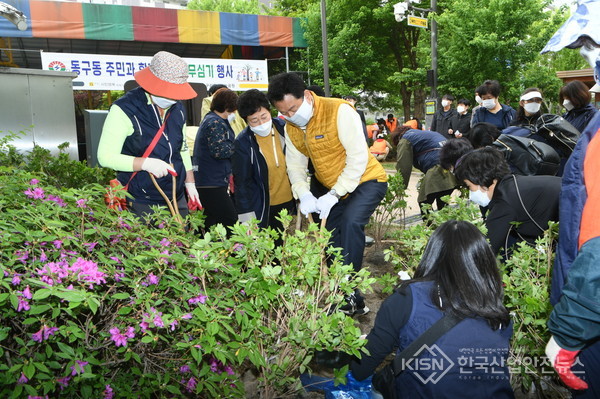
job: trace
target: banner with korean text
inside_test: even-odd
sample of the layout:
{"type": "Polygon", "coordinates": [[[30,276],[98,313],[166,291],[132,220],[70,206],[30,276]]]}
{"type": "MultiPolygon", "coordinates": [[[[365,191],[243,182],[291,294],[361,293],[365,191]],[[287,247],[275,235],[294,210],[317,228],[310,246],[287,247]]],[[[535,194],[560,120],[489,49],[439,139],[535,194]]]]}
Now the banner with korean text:
{"type": "MultiPolygon", "coordinates": [[[[55,71],[70,71],[78,73],[78,77],[73,80],[73,90],[123,90],[125,82],[134,79],[134,73],[148,66],[152,58],[151,56],[132,56],[41,52],[42,68],[55,71]]],[[[242,91],[253,89],[266,90],[268,86],[267,60],[206,59],[192,58],[183,58],[188,63],[189,73],[188,83],[203,83],[208,87],[214,84],[223,84],[235,91],[242,91]]]]}

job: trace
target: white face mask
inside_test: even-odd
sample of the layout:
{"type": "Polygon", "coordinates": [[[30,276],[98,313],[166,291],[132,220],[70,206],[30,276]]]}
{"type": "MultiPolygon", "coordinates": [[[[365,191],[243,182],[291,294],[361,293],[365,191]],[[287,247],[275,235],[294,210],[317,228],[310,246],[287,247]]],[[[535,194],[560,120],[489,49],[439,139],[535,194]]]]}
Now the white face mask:
{"type": "Polygon", "coordinates": [[[574,107],[570,100],[565,99],[562,104],[564,108],[568,111],[571,111],[574,107]]]}
{"type": "Polygon", "coordinates": [[[272,121],[270,118],[270,120],[260,125],[254,127],[250,126],[250,128],[253,132],[259,136],[264,137],[268,136],[270,134],[272,127],[272,121]]]}
{"type": "Polygon", "coordinates": [[[444,108],[448,106],[449,104],[450,106],[450,102],[447,100],[442,100],[441,103],[442,107],[444,107],[444,108]]]}
{"type": "Polygon", "coordinates": [[[305,96],[303,102],[296,112],[290,117],[285,117],[288,121],[300,127],[305,127],[308,123],[312,117],[313,113],[313,109],[312,104],[309,104],[305,96]]]}
{"type": "Polygon", "coordinates": [[[495,108],[496,104],[496,103],[495,99],[485,99],[487,100],[482,100],[482,106],[488,109],[492,109],[495,108]]]}
{"type": "Polygon", "coordinates": [[[227,120],[230,122],[228,123],[233,123],[236,119],[236,114],[234,113],[230,113],[229,115],[228,113],[227,120]]]}
{"type": "Polygon", "coordinates": [[[462,114],[466,109],[466,107],[462,105],[458,105],[456,109],[458,113],[462,114]]]}
{"type": "Polygon", "coordinates": [[[475,98],[475,101],[479,104],[483,103],[482,102],[482,100],[480,96],[478,94],[475,98]]]}
{"type": "Polygon", "coordinates": [[[173,100],[162,97],[151,95],[151,98],[154,103],[159,107],[163,109],[166,109],[173,105],[178,101],[174,100],[173,100]]]}
{"type": "Polygon", "coordinates": [[[534,103],[528,103],[524,104],[523,109],[524,107],[525,111],[531,114],[535,114],[536,113],[540,110],[541,106],[541,104],[539,103],[534,103]]]}
{"type": "Polygon", "coordinates": [[[491,201],[486,192],[484,192],[480,190],[475,190],[477,191],[470,191],[469,194],[469,199],[473,202],[477,204],[482,207],[487,207],[490,202],[491,201]]]}

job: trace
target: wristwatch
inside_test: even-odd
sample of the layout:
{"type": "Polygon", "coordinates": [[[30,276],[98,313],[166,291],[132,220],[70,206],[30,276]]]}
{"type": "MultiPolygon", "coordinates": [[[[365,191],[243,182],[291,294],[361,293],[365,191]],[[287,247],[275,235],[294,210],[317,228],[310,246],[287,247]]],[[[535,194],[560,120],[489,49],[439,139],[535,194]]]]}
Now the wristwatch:
{"type": "Polygon", "coordinates": [[[339,200],[342,197],[338,194],[337,193],[335,189],[331,189],[328,193],[334,196],[339,200]]]}

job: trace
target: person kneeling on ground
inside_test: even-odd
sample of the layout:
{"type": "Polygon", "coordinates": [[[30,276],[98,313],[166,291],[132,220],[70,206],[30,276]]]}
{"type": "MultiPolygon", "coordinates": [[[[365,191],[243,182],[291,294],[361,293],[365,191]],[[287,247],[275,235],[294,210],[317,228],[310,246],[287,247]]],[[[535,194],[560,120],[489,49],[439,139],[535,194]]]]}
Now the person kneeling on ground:
{"type": "Polygon", "coordinates": [[[470,222],[450,220],[435,230],[428,242],[413,279],[403,282],[397,290],[383,302],[375,320],[374,327],[367,336],[366,353],[361,359],[352,362],[350,367],[355,379],[362,380],[371,375],[380,363],[397,347],[400,353],[444,316],[452,315],[461,321],[428,347],[435,346],[438,355],[450,360],[449,368],[442,372],[431,365],[437,360],[435,352],[422,351],[421,356],[395,378],[397,398],[515,398],[511,387],[507,363],[512,327],[508,311],[503,304],[504,297],[502,283],[495,256],[482,233],[470,222]]]}
{"type": "Polygon", "coordinates": [[[384,161],[389,153],[391,146],[389,142],[385,139],[383,134],[378,134],[376,139],[370,149],[371,154],[380,162],[384,161]]]}

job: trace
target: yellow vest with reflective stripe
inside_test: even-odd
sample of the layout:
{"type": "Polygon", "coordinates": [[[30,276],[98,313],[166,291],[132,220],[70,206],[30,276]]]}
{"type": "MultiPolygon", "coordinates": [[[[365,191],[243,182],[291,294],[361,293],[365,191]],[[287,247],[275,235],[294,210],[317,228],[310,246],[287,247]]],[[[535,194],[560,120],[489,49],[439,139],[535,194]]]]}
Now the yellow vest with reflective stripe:
{"type": "MultiPolygon", "coordinates": [[[[306,128],[306,133],[292,123],[286,123],[286,132],[294,145],[300,152],[311,159],[315,169],[315,176],[326,188],[331,189],[336,183],[346,164],[346,152],[338,137],[337,118],[339,106],[347,103],[340,99],[319,97],[313,93],[314,104],[313,115],[306,128]]],[[[387,182],[387,174],[382,166],[369,151],[365,142],[364,150],[368,155],[368,162],[365,171],[360,179],[360,183],[371,180],[382,182],[387,182]]]]}

